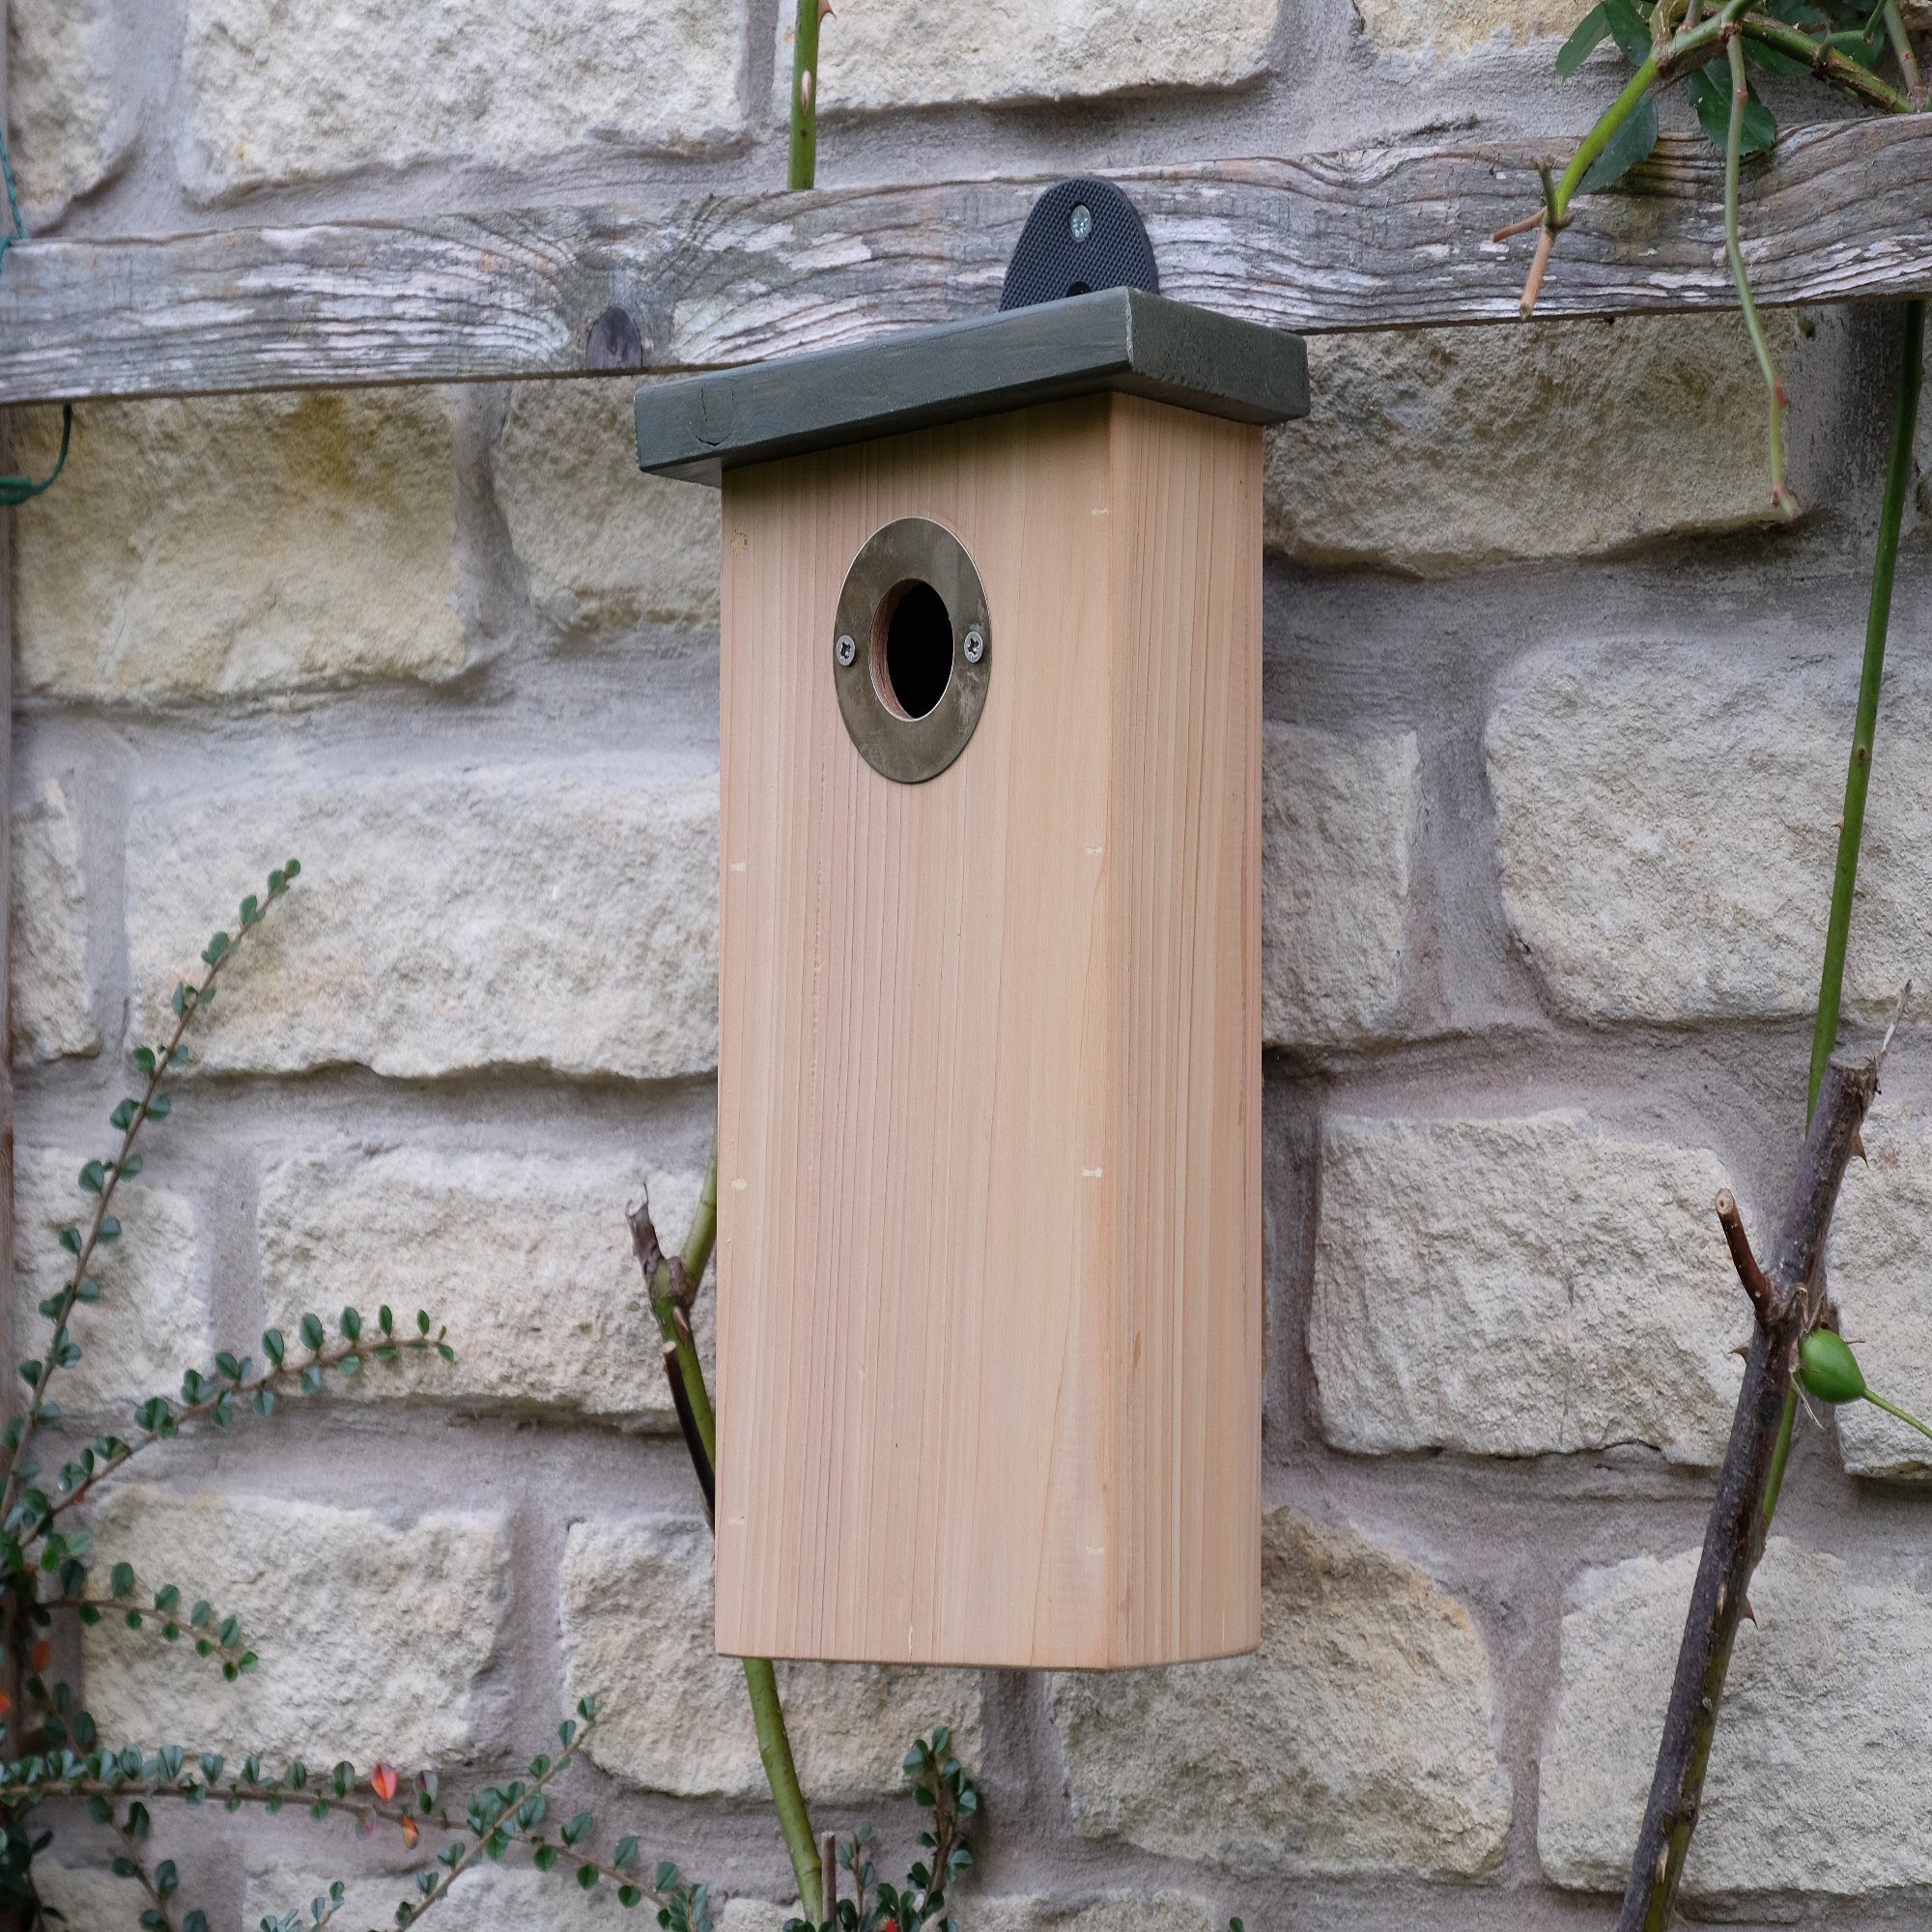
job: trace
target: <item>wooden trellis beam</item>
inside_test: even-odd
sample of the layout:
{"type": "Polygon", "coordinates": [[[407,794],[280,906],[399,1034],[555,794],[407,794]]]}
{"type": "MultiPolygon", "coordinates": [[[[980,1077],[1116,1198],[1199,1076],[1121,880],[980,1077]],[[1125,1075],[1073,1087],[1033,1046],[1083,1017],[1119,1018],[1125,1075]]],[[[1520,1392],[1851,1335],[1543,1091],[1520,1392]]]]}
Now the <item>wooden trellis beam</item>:
{"type": "MultiPolygon", "coordinates": [[[[1041,182],[1032,179],[641,202],[636,206],[443,215],[113,241],[47,241],[14,249],[0,282],[0,403],[582,374],[591,324],[614,305],[636,324],[642,370],[698,369],[851,342],[874,332],[991,311],[1010,249],[1041,182]]],[[[1491,232],[1535,210],[1537,147],[1450,141],[1294,159],[1232,160],[1118,174],[1147,217],[1167,295],[1307,332],[1513,321],[1532,238],[1493,243],[1491,232]]],[[[1758,300],[1782,305],[1932,293],[1932,116],[1795,127],[1749,175],[1745,223],[1758,300]]],[[[1549,318],[1731,308],[1736,299],[1721,249],[1721,160],[1701,138],[1666,135],[1632,191],[1586,197],[1558,246],[1537,313],[1549,318]]]]}

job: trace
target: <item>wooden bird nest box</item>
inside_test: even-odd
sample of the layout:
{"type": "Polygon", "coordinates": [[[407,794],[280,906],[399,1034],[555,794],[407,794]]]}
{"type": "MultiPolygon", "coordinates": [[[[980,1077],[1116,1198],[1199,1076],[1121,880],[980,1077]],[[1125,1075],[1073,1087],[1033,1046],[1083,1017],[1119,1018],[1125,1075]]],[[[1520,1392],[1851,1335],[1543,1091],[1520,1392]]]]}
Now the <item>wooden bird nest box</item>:
{"type": "Polygon", "coordinates": [[[722,934],[719,1127],[717,1647],[726,1654],[1031,1667],[1136,1666],[1246,1652],[1259,1642],[1263,1340],[1260,983],[1263,425],[1306,412],[1305,357],[1299,338],[1118,287],[839,350],[643,388],[636,412],[642,468],[723,484],[722,934]]]}

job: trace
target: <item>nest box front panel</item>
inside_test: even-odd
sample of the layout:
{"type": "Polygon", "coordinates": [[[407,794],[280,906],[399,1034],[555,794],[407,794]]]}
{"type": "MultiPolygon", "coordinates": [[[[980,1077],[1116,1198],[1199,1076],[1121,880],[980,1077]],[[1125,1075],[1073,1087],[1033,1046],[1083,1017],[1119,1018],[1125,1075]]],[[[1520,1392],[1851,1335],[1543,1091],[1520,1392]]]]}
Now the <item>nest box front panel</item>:
{"type": "Polygon", "coordinates": [[[725,1653],[1030,1666],[1140,1664],[1252,1649],[1260,1611],[1260,431],[1128,396],[1103,394],[737,469],[724,476],[719,1309],[718,1646],[725,1653]],[[889,714],[938,721],[970,695],[977,715],[923,782],[889,777],[851,712],[853,672],[877,678],[889,714]],[[942,526],[978,582],[883,583],[853,568],[872,538],[905,518],[942,526]],[[900,618],[841,643],[840,599],[875,602],[900,618]],[[962,605],[978,588],[985,612],[970,692],[962,605]]]}

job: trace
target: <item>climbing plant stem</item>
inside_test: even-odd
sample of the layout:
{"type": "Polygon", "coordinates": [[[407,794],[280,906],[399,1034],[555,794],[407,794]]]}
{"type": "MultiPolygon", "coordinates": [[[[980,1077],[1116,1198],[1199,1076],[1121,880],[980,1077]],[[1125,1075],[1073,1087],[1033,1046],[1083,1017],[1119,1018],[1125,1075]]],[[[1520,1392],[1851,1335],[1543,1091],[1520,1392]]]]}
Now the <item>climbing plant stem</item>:
{"type": "Polygon", "coordinates": [[[1740,208],[1743,131],[1749,92],[1742,40],[1733,34],[1725,46],[1733,88],[1727,134],[1724,229],[1726,254],[1747,328],[1768,393],[1768,442],[1773,506],[1795,516],[1797,507],[1785,486],[1782,424],[1788,399],[1769,346],[1752,293],[1742,248],[1740,208]]]}
{"type": "Polygon", "coordinates": [[[796,0],[793,70],[791,93],[788,185],[792,190],[809,189],[814,185],[815,170],[818,48],[821,0],[796,0]]]}
{"type": "Polygon", "coordinates": [[[1926,304],[1922,298],[1906,304],[1903,351],[1893,420],[1892,435],[1871,582],[1864,650],[1831,902],[1810,1063],[1807,1107],[1807,1122],[1837,1037],[1845,959],[1864,817],[1904,504],[1911,483],[1923,358],[1926,304]]]}
{"type": "MultiPolygon", "coordinates": [[[[799,1779],[772,1661],[747,1657],[742,1662],[762,1764],[798,1885],[802,1916],[818,1923],[821,1873],[817,1844],[799,1779]]],[[[677,1366],[706,1459],[715,1470],[717,1459],[716,1416],[689,1322],[677,1321],[670,1267],[665,1263],[653,1273],[649,1293],[665,1340],[675,1345],[677,1366]]],[[[713,1250],[717,1234],[718,1157],[714,1139],[700,1198],[680,1255],[685,1280],[694,1287],[700,1281],[713,1250]]]]}
{"type": "Polygon", "coordinates": [[[1774,1517],[1792,1443],[1797,1405],[1795,1382],[1785,1393],[1777,1436],[1775,1444],[1762,1505],[1762,1520],[1768,1524],[1774,1517]]]}

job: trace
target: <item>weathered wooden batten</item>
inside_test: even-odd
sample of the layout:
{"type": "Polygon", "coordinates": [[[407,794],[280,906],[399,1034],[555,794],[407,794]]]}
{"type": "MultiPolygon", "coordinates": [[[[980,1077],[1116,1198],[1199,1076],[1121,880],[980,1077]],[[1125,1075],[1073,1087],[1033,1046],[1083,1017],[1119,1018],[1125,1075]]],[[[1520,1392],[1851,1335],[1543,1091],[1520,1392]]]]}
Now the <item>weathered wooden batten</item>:
{"type": "Polygon", "coordinates": [[[1259,1641],[1262,1333],[1260,1118],[1261,425],[1304,412],[1305,363],[1299,339],[1121,288],[844,350],[643,388],[636,415],[645,469],[722,482],[724,524],[717,1642],[724,1653],[1023,1666],[1127,1666],[1244,1652],[1259,1641]]]}

